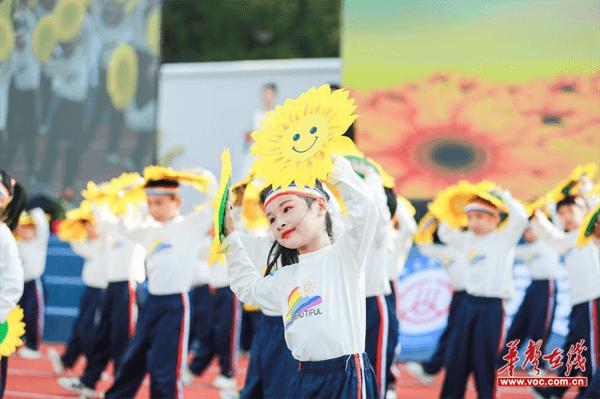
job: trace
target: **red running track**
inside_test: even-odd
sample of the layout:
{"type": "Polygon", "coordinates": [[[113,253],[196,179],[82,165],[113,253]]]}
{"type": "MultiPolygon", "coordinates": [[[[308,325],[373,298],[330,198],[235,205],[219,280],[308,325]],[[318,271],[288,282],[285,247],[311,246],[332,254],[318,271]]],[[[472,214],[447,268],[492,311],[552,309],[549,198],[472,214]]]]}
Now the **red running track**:
{"type": "MultiPolygon", "coordinates": [[[[8,376],[8,382],[5,394],[5,399],[43,399],[76,398],[77,394],[66,391],[57,384],[56,379],[52,372],[50,364],[45,355],[48,347],[53,346],[61,353],[62,345],[42,345],[43,358],[39,360],[24,360],[15,354],[9,359],[8,376]]],[[[438,398],[443,376],[438,376],[432,386],[423,386],[400,367],[400,375],[397,386],[398,398],[419,399],[433,399],[438,398]]],[[[214,362],[203,376],[195,378],[192,385],[184,388],[185,398],[219,399],[219,391],[210,385],[219,372],[217,366],[214,362]]],[[[524,399],[533,397],[527,388],[499,388],[497,399],[524,399]]],[[[238,382],[239,386],[243,386],[248,360],[242,357],[239,364],[238,382]]],[[[145,399],[149,397],[148,392],[149,385],[147,378],[136,398],[145,399]]],[[[85,360],[80,360],[74,369],[68,372],[67,376],[77,376],[83,369],[85,360]]],[[[476,399],[473,381],[470,379],[466,399],[476,399]]],[[[103,392],[110,386],[112,379],[100,383],[98,389],[103,392]]],[[[575,393],[572,388],[563,398],[567,399],[575,397],[575,393]]]]}

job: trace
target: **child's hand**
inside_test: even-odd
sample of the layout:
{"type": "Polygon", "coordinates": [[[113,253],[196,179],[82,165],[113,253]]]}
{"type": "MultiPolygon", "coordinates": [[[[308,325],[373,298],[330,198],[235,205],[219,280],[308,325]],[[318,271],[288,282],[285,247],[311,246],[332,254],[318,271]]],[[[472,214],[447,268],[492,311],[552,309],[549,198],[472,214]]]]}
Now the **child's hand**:
{"type": "Polygon", "coordinates": [[[232,193],[230,189],[229,193],[225,211],[224,219],[223,232],[225,236],[229,236],[235,229],[233,214],[233,210],[232,193]]]}

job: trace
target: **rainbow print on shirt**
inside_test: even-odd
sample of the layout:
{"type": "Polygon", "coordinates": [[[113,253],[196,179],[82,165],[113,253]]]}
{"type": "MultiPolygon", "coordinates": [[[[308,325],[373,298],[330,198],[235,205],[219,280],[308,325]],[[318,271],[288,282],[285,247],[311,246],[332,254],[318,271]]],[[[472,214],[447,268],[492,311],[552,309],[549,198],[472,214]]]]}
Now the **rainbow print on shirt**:
{"type": "Polygon", "coordinates": [[[297,285],[290,293],[288,297],[288,311],[284,320],[286,329],[292,325],[294,321],[300,318],[314,316],[322,314],[320,309],[315,309],[316,306],[322,303],[322,298],[318,295],[310,297],[308,296],[301,296],[299,287],[297,285]]]}
{"type": "Polygon", "coordinates": [[[475,251],[470,251],[468,255],[469,262],[471,266],[476,264],[486,259],[486,256],[484,255],[477,254],[477,252],[475,251]]]}
{"type": "Polygon", "coordinates": [[[148,256],[152,256],[161,251],[168,249],[172,247],[172,244],[163,242],[159,239],[155,239],[150,246],[148,252],[148,256]]]}

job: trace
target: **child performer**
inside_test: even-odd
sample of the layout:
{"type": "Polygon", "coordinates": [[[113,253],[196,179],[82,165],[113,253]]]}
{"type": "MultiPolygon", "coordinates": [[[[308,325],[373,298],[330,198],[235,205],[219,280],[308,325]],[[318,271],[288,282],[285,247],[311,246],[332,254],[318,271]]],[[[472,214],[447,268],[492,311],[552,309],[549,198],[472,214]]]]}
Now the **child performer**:
{"type": "Polygon", "coordinates": [[[226,215],[225,228],[227,237],[224,242],[232,289],[243,302],[265,308],[279,307],[284,319],[286,342],[298,364],[296,375],[289,387],[288,397],[303,398],[321,398],[342,397],[379,398],[373,370],[364,351],[366,326],[365,313],[365,262],[375,233],[377,212],[375,202],[366,186],[344,158],[336,158],[329,180],[340,192],[348,210],[344,233],[332,244],[331,220],[328,215],[326,196],[319,187],[302,187],[290,186],[287,190],[275,189],[265,199],[265,210],[271,226],[271,231],[277,242],[272,251],[266,277],[262,277],[249,258],[234,226],[230,207],[226,215]],[[272,275],[270,270],[280,259],[283,266],[272,275]]]}
{"type": "MultiPolygon", "coordinates": [[[[24,189],[4,171],[0,169],[0,323],[6,322],[9,314],[16,306],[22,294],[24,281],[22,268],[15,239],[11,232],[16,227],[20,214],[24,207],[26,197],[24,189]]],[[[3,397],[7,379],[8,357],[0,356],[0,398],[3,397]]]]}
{"type": "Polygon", "coordinates": [[[395,376],[392,370],[396,361],[400,351],[399,338],[399,333],[398,280],[404,269],[417,227],[413,214],[406,200],[402,200],[398,201],[396,195],[392,189],[386,187],[387,206],[392,216],[391,236],[388,247],[388,276],[391,294],[385,296],[388,309],[388,318],[389,320],[387,354],[386,353],[387,387],[386,398],[394,398],[396,394],[395,385],[395,376]]]}
{"type": "MultiPolygon", "coordinates": [[[[581,247],[575,246],[579,228],[588,209],[585,201],[581,196],[568,195],[556,203],[556,208],[563,230],[555,227],[540,210],[536,212],[532,226],[537,235],[562,253],[567,270],[571,307],[571,312],[569,318],[569,331],[563,347],[565,355],[571,347],[583,339],[588,350],[584,352],[586,363],[585,370],[582,374],[590,381],[595,371],[600,365],[600,254],[598,246],[591,242],[581,247]]],[[[562,397],[569,387],[553,387],[551,388],[534,388],[535,393],[541,398],[562,397]]],[[[565,376],[565,365],[556,370],[559,376],[565,376]]],[[[571,371],[571,376],[578,374],[582,370],[576,369],[571,371]]],[[[580,387],[580,396],[585,393],[586,387],[580,387]]]]}
{"type": "MultiPolygon", "coordinates": [[[[534,341],[543,340],[540,349],[544,354],[545,343],[550,335],[556,306],[556,280],[559,268],[559,256],[553,246],[538,238],[532,228],[528,227],[523,236],[527,243],[517,246],[515,259],[526,264],[532,281],[527,288],[522,302],[518,309],[508,330],[505,341],[510,342],[516,339],[520,339],[520,345],[526,344],[528,338],[534,341]]],[[[507,346],[498,359],[500,365],[504,364],[503,358],[508,352],[507,346]]]]}
{"type": "MultiPolygon", "coordinates": [[[[454,289],[449,307],[447,322],[446,326],[440,337],[435,351],[429,360],[423,363],[411,362],[406,362],[406,370],[415,377],[422,383],[428,385],[432,384],[435,375],[439,373],[444,366],[444,361],[448,343],[448,338],[454,328],[456,328],[457,319],[456,315],[460,312],[460,308],[464,305],[464,299],[466,295],[465,286],[465,275],[468,269],[468,259],[462,252],[440,242],[436,227],[431,238],[431,242],[416,242],[421,253],[440,262],[446,270],[451,284],[454,289]]],[[[429,223],[438,223],[434,216],[430,215],[425,215],[420,225],[421,229],[429,223]],[[426,220],[431,217],[431,221],[426,220]]]]}
{"type": "Polygon", "coordinates": [[[464,396],[467,380],[470,373],[474,373],[479,398],[490,398],[494,396],[496,375],[496,360],[503,344],[504,322],[503,300],[512,297],[514,290],[512,272],[514,260],[514,250],[527,225],[528,217],[522,205],[512,198],[509,192],[496,190],[495,196],[499,197],[507,206],[509,213],[508,220],[501,230],[497,228],[500,222],[500,210],[491,202],[479,196],[473,196],[465,208],[468,220],[468,232],[456,230],[441,222],[438,232],[441,241],[459,250],[468,257],[469,267],[466,279],[466,294],[464,303],[457,315],[456,329],[451,330],[446,351],[446,373],[441,394],[442,398],[460,398],[464,396]]]}
{"type": "Polygon", "coordinates": [[[184,217],[179,214],[181,203],[178,178],[166,173],[163,178],[147,179],[145,185],[148,209],[153,221],[135,228],[128,228],[108,220],[102,222],[103,227],[132,241],[142,244],[146,250],[146,265],[149,293],[140,316],[135,332],[122,361],[122,365],[111,388],[104,394],[106,398],[122,398],[135,396],[147,372],[150,372],[150,396],[164,398],[182,397],[183,391],[181,378],[187,357],[189,318],[188,294],[193,276],[192,266],[196,263],[190,261],[189,257],[199,253],[201,242],[199,237],[209,230],[211,219],[207,209],[202,212],[194,212],[184,217]]]}
{"type": "MultiPolygon", "coordinates": [[[[81,224],[85,231],[86,239],[74,240],[70,242],[71,247],[76,254],[84,258],[84,264],[82,270],[82,279],[85,287],[80,297],[79,312],[71,328],[71,333],[62,356],[53,348],[48,348],[48,357],[55,375],[60,376],[67,370],[73,367],[82,354],[89,358],[93,350],[96,335],[99,326],[96,319],[96,315],[100,308],[103,292],[107,286],[104,249],[102,241],[99,237],[93,217],[89,215],[78,215],[76,222],[81,224]]],[[[76,215],[79,210],[73,210],[66,214],[69,220],[71,215],[76,215]]]]}
{"type": "Polygon", "coordinates": [[[23,294],[19,303],[24,311],[24,321],[26,325],[25,339],[26,345],[19,350],[19,355],[25,359],[38,359],[42,356],[39,351],[39,345],[43,337],[44,315],[44,295],[42,287],[41,277],[45,268],[48,241],[50,233],[48,220],[43,210],[35,207],[29,214],[25,212],[21,213],[20,222],[15,232],[18,242],[19,253],[22,261],[25,282],[23,294]]]}
{"type": "Polygon", "coordinates": [[[104,265],[108,284],[104,293],[99,310],[100,319],[92,348],[92,352],[88,355],[86,367],[81,378],[62,378],[57,382],[65,389],[78,392],[95,390],[96,385],[100,378],[110,359],[112,359],[115,374],[119,371],[128,344],[135,331],[138,312],[135,295],[137,282],[133,277],[140,274],[144,267],[145,252],[141,246],[123,238],[106,236],[103,240],[103,250],[105,257],[104,265]]]}

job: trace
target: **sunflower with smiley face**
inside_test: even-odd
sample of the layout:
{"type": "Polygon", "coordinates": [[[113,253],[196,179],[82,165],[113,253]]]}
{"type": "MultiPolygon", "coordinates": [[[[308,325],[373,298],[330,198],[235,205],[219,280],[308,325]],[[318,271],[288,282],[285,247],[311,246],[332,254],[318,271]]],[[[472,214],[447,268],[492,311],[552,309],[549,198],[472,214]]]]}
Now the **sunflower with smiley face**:
{"type": "Polygon", "coordinates": [[[299,186],[314,186],[316,179],[325,180],[333,165],[330,154],[333,147],[357,117],[354,113],[356,107],[353,99],[349,98],[349,92],[342,89],[332,91],[328,84],[316,88],[311,88],[295,99],[288,99],[284,104],[269,112],[261,123],[261,128],[251,134],[255,142],[250,151],[258,157],[254,166],[257,177],[262,178],[275,189],[281,187],[285,189],[292,182],[299,186]]]}

